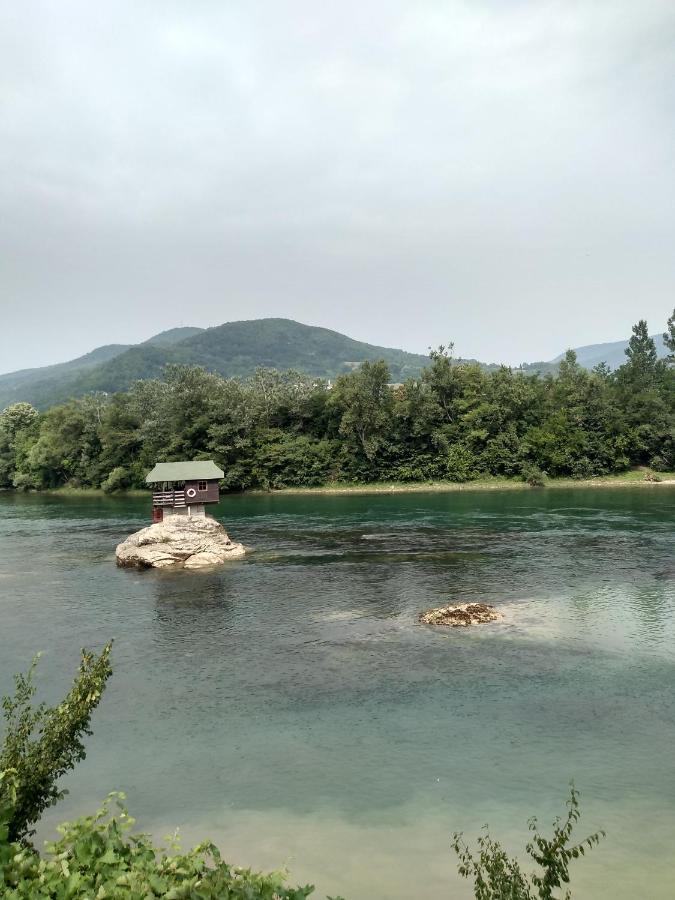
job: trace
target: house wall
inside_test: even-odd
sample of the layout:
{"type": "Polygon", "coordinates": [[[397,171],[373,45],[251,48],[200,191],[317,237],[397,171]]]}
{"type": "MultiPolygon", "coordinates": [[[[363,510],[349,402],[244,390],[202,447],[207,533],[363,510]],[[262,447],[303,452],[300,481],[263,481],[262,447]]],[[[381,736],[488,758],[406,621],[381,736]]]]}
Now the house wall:
{"type": "Polygon", "coordinates": [[[166,520],[172,517],[179,516],[188,516],[188,507],[163,507],[163,520],[166,520]]]}
{"type": "Polygon", "coordinates": [[[219,485],[217,480],[207,481],[207,491],[198,491],[198,481],[185,481],[186,503],[190,504],[205,503],[215,503],[219,502],[219,485]],[[192,488],[197,492],[195,497],[191,498],[187,496],[187,491],[192,488]]]}
{"type": "Polygon", "coordinates": [[[206,514],[204,504],[197,503],[184,507],[175,507],[177,508],[167,507],[163,508],[163,520],[178,517],[204,517],[206,514]]]}

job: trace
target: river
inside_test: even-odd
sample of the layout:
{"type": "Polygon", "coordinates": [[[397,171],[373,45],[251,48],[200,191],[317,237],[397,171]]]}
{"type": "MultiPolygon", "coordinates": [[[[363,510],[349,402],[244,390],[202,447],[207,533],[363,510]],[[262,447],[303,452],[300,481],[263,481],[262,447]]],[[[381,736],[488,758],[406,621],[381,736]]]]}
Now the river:
{"type": "Polygon", "coordinates": [[[215,511],[233,538],[252,548],[246,559],[209,573],[118,570],[114,562],[114,545],[150,520],[146,499],[0,494],[0,692],[10,691],[12,673],[23,669],[40,649],[39,688],[52,701],[66,690],[82,646],[97,648],[114,636],[114,675],[94,719],[86,760],[64,782],[71,793],[46,817],[39,836],[50,837],[55,822],[89,811],[112,789],[124,790],[139,827],[161,837],[179,826],[186,845],[211,836],[234,862],[271,869],[288,864],[293,882],[313,881],[319,897],[338,893],[350,900],[471,897],[470,886],[458,878],[450,841],[454,830],[473,838],[485,821],[511,851],[524,847],[532,813],[545,825],[562,809],[572,778],[582,795],[580,834],[603,827],[608,838],[572,870],[574,897],[583,900],[666,900],[675,888],[675,488],[649,487],[375,495],[225,496],[215,511]],[[416,624],[417,614],[428,607],[468,600],[492,602],[504,612],[504,622],[472,629],[436,630],[416,624]]]}

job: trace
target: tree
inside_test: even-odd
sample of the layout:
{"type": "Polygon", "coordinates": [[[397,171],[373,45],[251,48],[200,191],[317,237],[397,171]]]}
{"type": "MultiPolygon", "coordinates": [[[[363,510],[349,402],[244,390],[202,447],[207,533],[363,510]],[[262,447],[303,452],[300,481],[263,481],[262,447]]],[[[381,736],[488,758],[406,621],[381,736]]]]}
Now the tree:
{"type": "Polygon", "coordinates": [[[14,437],[18,431],[30,427],[37,419],[39,415],[37,411],[31,404],[24,402],[18,402],[6,408],[0,415],[0,425],[5,433],[10,437],[14,437]]]}
{"type": "Polygon", "coordinates": [[[668,358],[671,363],[675,363],[675,308],[672,314],[668,320],[667,325],[667,330],[663,335],[663,342],[670,352],[668,358]]]}
{"type": "MultiPolygon", "coordinates": [[[[2,705],[6,726],[6,735],[0,753],[0,772],[12,770],[12,814],[5,823],[10,841],[25,841],[33,833],[30,829],[46,808],[55,804],[66,792],[58,788],[58,779],[86,756],[82,737],[92,734],[89,728],[92,712],[97,707],[108,679],[112,673],[110,658],[112,644],[108,643],[98,656],[83,649],[79,668],[70,691],[58,705],[49,708],[44,702],[35,707],[32,703],[36,690],[33,680],[38,656],[26,674],[15,675],[15,694],[3,698],[2,705]]],[[[0,807],[7,804],[7,797],[2,794],[10,788],[5,780],[0,787],[0,807]]]]}
{"type": "Polygon", "coordinates": [[[453,357],[454,343],[446,345],[441,345],[435,350],[429,350],[430,366],[422,372],[422,379],[424,383],[428,384],[438,405],[438,414],[442,422],[452,422],[454,418],[454,403],[459,395],[460,385],[458,378],[458,367],[454,363],[453,357]]]}
{"type": "Polygon", "coordinates": [[[630,455],[633,462],[641,464],[649,463],[652,457],[670,455],[664,444],[672,444],[673,413],[672,392],[672,374],[663,360],[659,360],[653,339],[649,337],[646,320],[642,320],[633,327],[633,334],[626,350],[627,362],[616,371],[616,384],[619,402],[623,410],[627,426],[626,431],[630,455]]]}
{"type": "Polygon", "coordinates": [[[390,376],[389,369],[385,361],[381,360],[376,362],[365,362],[354,372],[338,377],[330,397],[329,405],[340,413],[339,434],[356,440],[358,445],[368,460],[372,461],[382,445],[391,423],[393,404],[392,392],[388,385],[390,376]]]}
{"type": "Polygon", "coordinates": [[[646,320],[640,320],[632,329],[632,334],[625,352],[628,362],[623,366],[632,380],[645,382],[653,377],[658,365],[658,356],[654,340],[649,336],[648,327],[646,320]]]}
{"type": "Polygon", "coordinates": [[[30,403],[20,402],[7,407],[0,415],[0,487],[14,486],[16,473],[37,437],[39,413],[30,403]]]}
{"type": "MultiPolygon", "coordinates": [[[[494,840],[487,831],[477,839],[478,851],[476,856],[463,840],[461,833],[455,833],[452,846],[459,858],[458,871],[462,877],[473,879],[475,900],[554,900],[553,890],[568,884],[570,879],[569,870],[571,861],[578,858],[597,845],[605,835],[604,831],[595,832],[576,844],[570,844],[573,830],[580,817],[579,795],[572,785],[565,818],[554,820],[552,838],[547,838],[539,832],[536,818],[530,819],[529,826],[533,838],[526,846],[526,852],[539,868],[536,872],[526,876],[517,860],[508,856],[498,841],[494,840]]],[[[571,898],[570,890],[565,890],[564,900],[571,898]]]]}
{"type": "Polygon", "coordinates": [[[22,460],[18,461],[14,485],[23,487],[52,488],[67,483],[79,485],[98,484],[100,480],[99,473],[100,442],[99,437],[101,407],[99,399],[87,397],[51,408],[39,419],[39,434],[22,460]]]}

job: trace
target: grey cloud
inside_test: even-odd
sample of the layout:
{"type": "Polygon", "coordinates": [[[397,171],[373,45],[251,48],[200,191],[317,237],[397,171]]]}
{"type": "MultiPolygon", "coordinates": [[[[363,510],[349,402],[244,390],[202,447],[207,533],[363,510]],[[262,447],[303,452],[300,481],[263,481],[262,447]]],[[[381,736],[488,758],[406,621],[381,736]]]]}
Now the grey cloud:
{"type": "Polygon", "coordinates": [[[6,3],[0,24],[1,371],[65,359],[101,343],[134,341],[181,322],[206,325],[237,318],[282,315],[342,330],[358,338],[423,351],[432,343],[454,339],[460,354],[511,362],[553,356],[565,346],[624,337],[636,318],[646,316],[656,331],[675,304],[675,102],[675,7],[669,2],[404,2],[119,3],[6,3]],[[15,339],[28,325],[34,334],[29,345],[15,339]]]}

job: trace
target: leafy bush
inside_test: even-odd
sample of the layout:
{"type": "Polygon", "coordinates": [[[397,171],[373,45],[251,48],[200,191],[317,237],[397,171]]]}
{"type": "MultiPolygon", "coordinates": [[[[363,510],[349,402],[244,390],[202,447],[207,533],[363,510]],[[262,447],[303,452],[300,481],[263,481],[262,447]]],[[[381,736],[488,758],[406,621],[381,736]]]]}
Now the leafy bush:
{"type": "Polygon", "coordinates": [[[264,875],[231,866],[223,861],[218,850],[213,844],[205,843],[184,854],[176,841],[168,851],[154,846],[148,835],[131,833],[134,821],[128,814],[122,794],[112,794],[95,814],[59,826],[61,838],[48,846],[44,857],[19,842],[9,842],[7,820],[13,817],[11,802],[16,796],[15,774],[11,770],[0,776],[6,804],[0,807],[0,888],[4,900],[38,900],[42,898],[67,898],[71,900],[98,898],[191,898],[203,900],[304,900],[314,891],[312,886],[289,888],[285,886],[283,873],[264,875]]]}
{"type": "Polygon", "coordinates": [[[28,472],[16,472],[12,479],[12,485],[16,490],[23,491],[28,491],[32,489],[37,489],[41,487],[39,480],[35,476],[28,472]]]}
{"type": "MultiPolygon", "coordinates": [[[[83,649],[79,669],[69,692],[58,706],[48,707],[43,702],[34,708],[32,702],[35,692],[33,677],[38,657],[33,662],[27,674],[15,675],[15,696],[5,696],[1,702],[6,723],[6,734],[0,753],[0,771],[13,771],[11,816],[5,823],[10,841],[25,841],[33,833],[30,829],[46,808],[55,804],[66,793],[57,787],[57,780],[86,756],[82,737],[90,734],[89,725],[92,712],[97,707],[108,679],[112,673],[110,661],[111,642],[98,656],[83,649]]],[[[0,783],[0,806],[8,804],[3,792],[7,787],[0,783]]]]}
{"type": "Polygon", "coordinates": [[[131,476],[124,467],[118,466],[112,470],[101,484],[102,490],[107,494],[128,488],[131,483],[131,476]]]}
{"type": "Polygon", "coordinates": [[[571,464],[570,471],[571,477],[575,479],[582,480],[591,478],[595,473],[593,465],[587,457],[583,457],[576,460],[571,464]]]}
{"type": "Polygon", "coordinates": [[[315,486],[325,483],[328,479],[333,459],[333,448],[330,441],[315,439],[306,435],[300,435],[284,432],[280,429],[269,429],[261,438],[251,466],[255,482],[269,489],[299,486],[315,486]]]}
{"type": "Polygon", "coordinates": [[[528,464],[523,467],[521,473],[522,480],[524,481],[532,487],[541,487],[545,485],[546,481],[546,476],[536,465],[528,464]]]}
{"type": "Polygon", "coordinates": [[[471,451],[465,446],[460,444],[454,444],[448,448],[446,459],[446,476],[449,480],[457,482],[466,482],[476,477],[475,464],[475,458],[471,451]]]}
{"type": "MultiPolygon", "coordinates": [[[[596,846],[605,835],[604,831],[595,832],[576,844],[571,844],[572,832],[580,817],[579,793],[571,785],[566,817],[562,820],[558,817],[553,824],[553,838],[546,838],[539,832],[536,818],[532,818],[528,824],[534,838],[526,845],[526,852],[539,867],[538,871],[529,875],[525,874],[517,860],[508,856],[498,841],[494,840],[487,831],[477,839],[477,856],[464,841],[460,833],[455,833],[452,846],[459,858],[459,874],[474,881],[474,895],[477,900],[554,900],[553,890],[570,883],[569,867],[572,860],[584,855],[586,851],[596,846]]],[[[571,898],[570,890],[565,890],[564,900],[571,898]]]]}
{"type": "Polygon", "coordinates": [[[669,471],[670,467],[668,461],[662,456],[656,455],[650,462],[650,467],[653,471],[658,472],[665,472],[669,471]]]}
{"type": "Polygon", "coordinates": [[[418,453],[405,455],[403,460],[394,466],[391,471],[391,480],[403,482],[415,482],[432,481],[436,479],[442,479],[446,477],[446,469],[443,458],[438,453],[418,453]]]}

